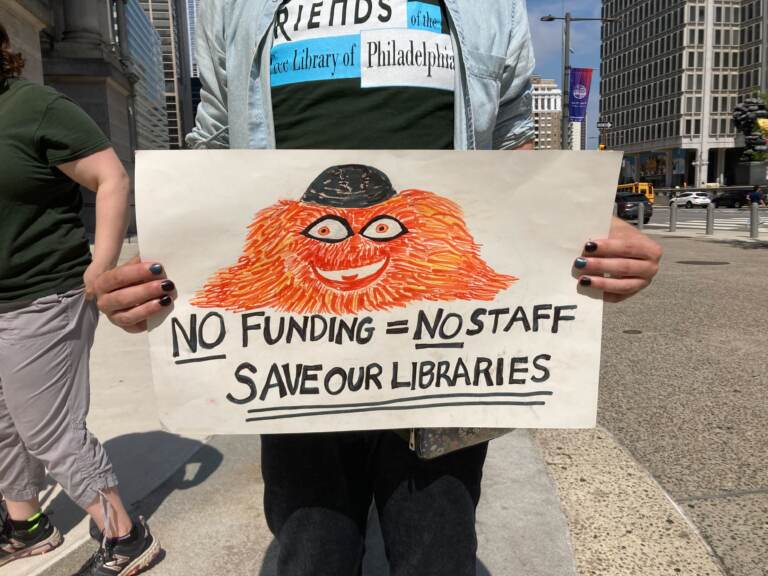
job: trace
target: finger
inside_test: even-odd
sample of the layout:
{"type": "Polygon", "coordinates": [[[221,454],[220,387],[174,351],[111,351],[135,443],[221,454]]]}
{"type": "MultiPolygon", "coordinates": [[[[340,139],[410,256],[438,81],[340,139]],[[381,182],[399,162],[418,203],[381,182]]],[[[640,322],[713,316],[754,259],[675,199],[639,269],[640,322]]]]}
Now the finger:
{"type": "Polygon", "coordinates": [[[645,288],[650,284],[649,280],[642,278],[624,278],[620,279],[597,276],[582,276],[579,280],[580,286],[589,286],[596,289],[601,290],[606,293],[610,293],[622,295],[631,295],[636,293],[645,288]]]}
{"type": "Polygon", "coordinates": [[[163,299],[152,300],[139,306],[113,313],[109,317],[112,322],[120,327],[129,331],[136,332],[146,330],[146,321],[151,317],[161,312],[172,304],[172,299],[168,298],[167,300],[163,299]]]}
{"type": "Polygon", "coordinates": [[[155,280],[166,278],[165,272],[161,264],[155,262],[142,262],[135,258],[129,262],[99,275],[95,282],[94,291],[100,296],[127,287],[141,284],[155,280]]]}
{"type": "Polygon", "coordinates": [[[176,295],[175,287],[172,281],[166,279],[164,280],[156,280],[115,290],[99,297],[97,301],[98,306],[101,311],[107,314],[112,314],[119,311],[128,310],[142,305],[153,300],[158,300],[168,295],[175,299],[176,295]]]}
{"type": "Polygon", "coordinates": [[[654,277],[658,271],[658,264],[652,261],[635,259],[621,258],[582,258],[577,259],[574,263],[574,266],[581,274],[591,276],[602,276],[607,274],[615,278],[629,278],[629,277],[650,279],[654,277]]]}
{"type": "Polygon", "coordinates": [[[637,234],[630,238],[609,238],[596,240],[588,242],[584,247],[583,256],[608,258],[626,258],[655,261],[653,262],[659,262],[662,255],[662,248],[655,242],[642,234],[637,234]]]}

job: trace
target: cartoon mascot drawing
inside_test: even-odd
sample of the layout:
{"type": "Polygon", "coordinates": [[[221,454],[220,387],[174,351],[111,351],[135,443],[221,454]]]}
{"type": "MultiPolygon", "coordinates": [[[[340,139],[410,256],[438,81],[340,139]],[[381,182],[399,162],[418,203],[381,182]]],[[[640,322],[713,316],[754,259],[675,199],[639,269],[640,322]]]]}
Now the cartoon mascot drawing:
{"type": "Polygon", "coordinates": [[[295,313],[354,314],[365,311],[381,311],[403,306],[415,301],[493,300],[499,292],[509,288],[518,278],[496,273],[479,257],[480,246],[475,242],[464,221],[461,208],[454,202],[430,192],[412,189],[396,193],[384,172],[369,166],[352,164],[330,167],[315,179],[299,201],[285,200],[258,212],[249,228],[243,254],[235,265],[217,271],[191,301],[194,306],[205,308],[222,308],[236,312],[265,308],[295,313]]]}

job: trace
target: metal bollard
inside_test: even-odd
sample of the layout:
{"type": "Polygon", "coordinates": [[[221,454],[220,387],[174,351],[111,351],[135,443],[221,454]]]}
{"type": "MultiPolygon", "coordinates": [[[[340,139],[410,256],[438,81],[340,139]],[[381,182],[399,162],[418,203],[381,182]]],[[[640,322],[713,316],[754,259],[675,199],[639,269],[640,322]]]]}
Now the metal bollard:
{"type": "Polygon", "coordinates": [[[669,232],[675,232],[677,229],[677,224],[678,208],[677,204],[673,202],[670,207],[669,222],[669,232]]]}
{"type": "Polygon", "coordinates": [[[759,227],[760,223],[759,212],[759,206],[757,202],[752,202],[751,206],[750,221],[750,239],[759,239],[759,227]]]}
{"type": "Polygon", "coordinates": [[[638,203],[638,215],[637,228],[642,231],[644,229],[645,203],[643,200],[638,203]]]}
{"type": "Polygon", "coordinates": [[[714,206],[711,202],[707,207],[706,224],[706,230],[705,235],[714,235],[714,206]]]}

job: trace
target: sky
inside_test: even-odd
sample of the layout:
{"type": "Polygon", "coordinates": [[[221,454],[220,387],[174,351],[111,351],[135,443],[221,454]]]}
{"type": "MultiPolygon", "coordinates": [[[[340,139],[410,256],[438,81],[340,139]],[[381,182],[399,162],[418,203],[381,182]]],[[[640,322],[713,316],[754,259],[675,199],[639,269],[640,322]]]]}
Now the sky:
{"type": "MultiPolygon", "coordinates": [[[[548,22],[541,22],[539,17],[549,14],[562,17],[567,10],[574,17],[600,17],[601,0],[527,0],[531,30],[536,59],[536,73],[544,78],[555,79],[560,86],[562,79],[562,21],[548,22]]],[[[571,67],[594,68],[588,115],[588,134],[587,147],[591,149],[596,148],[598,143],[596,123],[599,115],[599,100],[600,22],[576,22],[571,24],[571,67]]]]}

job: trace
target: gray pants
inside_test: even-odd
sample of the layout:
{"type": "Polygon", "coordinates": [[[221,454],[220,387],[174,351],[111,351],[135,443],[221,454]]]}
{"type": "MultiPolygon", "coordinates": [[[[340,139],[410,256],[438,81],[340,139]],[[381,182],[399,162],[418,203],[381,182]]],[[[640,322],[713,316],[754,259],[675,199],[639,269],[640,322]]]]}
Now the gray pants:
{"type": "Polygon", "coordinates": [[[19,309],[0,308],[0,491],[7,500],[24,501],[36,498],[45,485],[45,468],[76,504],[83,508],[93,503],[102,491],[118,484],[104,449],[86,427],[86,418],[89,407],[89,355],[99,314],[93,301],[86,301],[83,288],[63,294],[43,297],[19,309]]]}

